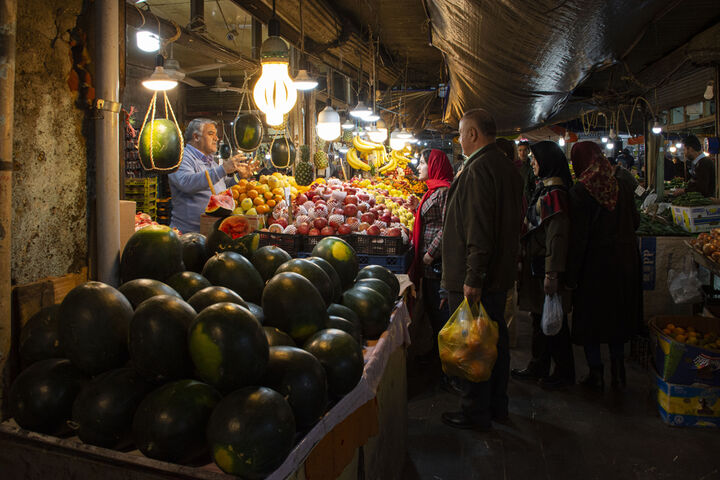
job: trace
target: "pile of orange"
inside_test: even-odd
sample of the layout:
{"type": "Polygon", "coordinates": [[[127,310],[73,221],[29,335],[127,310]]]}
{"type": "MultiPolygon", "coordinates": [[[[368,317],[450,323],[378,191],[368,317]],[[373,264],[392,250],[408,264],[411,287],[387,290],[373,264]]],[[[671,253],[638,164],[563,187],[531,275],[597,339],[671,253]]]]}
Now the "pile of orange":
{"type": "Polygon", "coordinates": [[[685,343],[691,345],[701,346],[705,348],[720,349],[720,339],[717,333],[713,332],[704,333],[699,331],[692,326],[682,327],[669,323],[661,330],[664,334],[669,336],[678,342],[685,343]]]}
{"type": "Polygon", "coordinates": [[[284,199],[284,188],[289,187],[291,200],[295,200],[298,190],[293,177],[289,177],[276,172],[271,175],[263,175],[257,180],[252,180],[242,179],[230,189],[237,205],[245,212],[254,209],[256,213],[262,215],[270,213],[277,204],[284,199]],[[245,201],[247,199],[251,200],[252,203],[245,201]]]}

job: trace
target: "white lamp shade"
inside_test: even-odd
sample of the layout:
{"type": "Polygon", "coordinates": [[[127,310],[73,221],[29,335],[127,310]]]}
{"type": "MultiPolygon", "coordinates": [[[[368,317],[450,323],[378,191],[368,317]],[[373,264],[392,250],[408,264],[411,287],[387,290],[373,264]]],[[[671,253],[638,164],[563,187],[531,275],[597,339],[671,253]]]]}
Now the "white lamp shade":
{"type": "Polygon", "coordinates": [[[370,114],[362,118],[363,121],[366,122],[375,122],[379,120],[380,118],[380,116],[373,112],[370,113],[370,114]]]}
{"type": "Polygon", "coordinates": [[[317,135],[324,140],[329,141],[337,139],[341,134],[340,115],[330,106],[328,106],[318,114],[317,127],[317,135]]]}
{"type": "Polygon", "coordinates": [[[349,112],[351,116],[358,118],[363,118],[371,114],[372,110],[368,107],[360,100],[357,105],[354,109],[349,112]]]}
{"type": "Polygon", "coordinates": [[[376,143],[383,143],[387,140],[388,136],[387,129],[385,128],[375,128],[375,129],[368,131],[369,139],[376,143]]]}
{"type": "Polygon", "coordinates": [[[160,66],[156,66],[150,77],[142,82],[144,87],[155,91],[166,91],[176,87],[179,83],[164,72],[164,68],[160,66]]]}
{"type": "Polygon", "coordinates": [[[662,132],[662,128],[659,123],[658,121],[655,121],[653,126],[652,128],[652,132],[655,134],[659,134],[662,132]]]}
{"type": "Polygon", "coordinates": [[[293,81],[295,88],[302,91],[314,89],[318,86],[318,82],[308,74],[307,70],[301,68],[293,81]]]}
{"type": "Polygon", "coordinates": [[[397,138],[404,139],[409,139],[413,137],[413,135],[403,127],[397,134],[397,138]]]}
{"type": "Polygon", "coordinates": [[[394,130],[390,135],[390,146],[392,150],[400,150],[404,148],[406,144],[406,140],[399,137],[399,130],[394,130]]]}
{"type": "Polygon", "coordinates": [[[160,48],[160,40],[158,35],[153,33],[146,30],[138,30],[136,34],[136,40],[138,48],[143,51],[148,52],[157,52],[160,48]]]}
{"type": "Polygon", "coordinates": [[[262,112],[266,114],[266,121],[269,125],[273,126],[282,124],[284,114],[288,113],[293,107],[297,99],[297,92],[292,80],[289,76],[288,69],[288,64],[285,62],[269,62],[262,64],[262,71],[261,76],[254,88],[253,93],[253,97],[257,106],[262,112]]]}

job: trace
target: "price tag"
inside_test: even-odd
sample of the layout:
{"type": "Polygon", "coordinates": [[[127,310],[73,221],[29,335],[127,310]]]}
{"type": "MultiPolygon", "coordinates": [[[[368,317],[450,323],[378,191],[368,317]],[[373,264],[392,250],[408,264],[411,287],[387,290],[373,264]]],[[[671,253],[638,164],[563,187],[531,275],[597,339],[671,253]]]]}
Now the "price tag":
{"type": "Polygon", "coordinates": [[[640,197],[641,196],[644,194],[646,190],[642,185],[638,185],[638,186],[635,190],[635,194],[640,197]]]}
{"type": "Polygon", "coordinates": [[[288,187],[284,187],[284,194],[285,200],[288,206],[288,210],[292,212],[292,204],[290,199],[291,193],[291,189],[288,187]]]}

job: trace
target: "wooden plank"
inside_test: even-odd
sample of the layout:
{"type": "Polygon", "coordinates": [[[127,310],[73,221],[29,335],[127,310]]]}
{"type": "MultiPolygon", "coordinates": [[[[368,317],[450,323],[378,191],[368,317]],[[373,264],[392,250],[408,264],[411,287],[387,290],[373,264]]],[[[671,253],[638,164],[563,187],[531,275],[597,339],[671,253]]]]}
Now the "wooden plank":
{"type": "Polygon", "coordinates": [[[56,277],[50,277],[28,284],[13,286],[13,296],[16,307],[15,311],[17,316],[18,325],[22,328],[30,317],[45,307],[51,306],[61,302],[67,294],[71,290],[76,286],[87,281],[87,268],[83,266],[83,269],[79,272],[56,277]]]}

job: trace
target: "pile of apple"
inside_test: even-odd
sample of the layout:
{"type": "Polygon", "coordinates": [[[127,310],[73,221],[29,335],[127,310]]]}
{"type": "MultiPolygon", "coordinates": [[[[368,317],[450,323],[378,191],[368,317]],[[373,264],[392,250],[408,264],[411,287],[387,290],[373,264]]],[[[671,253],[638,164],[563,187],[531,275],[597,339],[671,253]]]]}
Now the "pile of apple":
{"type": "MultiPolygon", "coordinates": [[[[284,201],[275,206],[267,228],[271,232],[317,236],[357,234],[361,235],[402,237],[405,244],[409,238],[409,226],[400,219],[386,203],[386,198],[377,196],[365,190],[336,179],[330,179],[327,184],[313,184],[309,190],[297,195],[290,207],[284,201]],[[289,215],[292,207],[292,216],[289,215]]],[[[397,205],[392,200],[390,204],[397,205]]],[[[404,200],[397,198],[399,202],[404,200]]],[[[405,220],[407,215],[403,213],[405,220]]]]}

